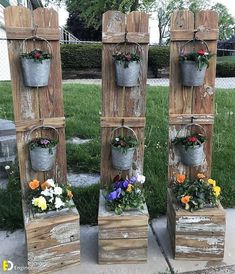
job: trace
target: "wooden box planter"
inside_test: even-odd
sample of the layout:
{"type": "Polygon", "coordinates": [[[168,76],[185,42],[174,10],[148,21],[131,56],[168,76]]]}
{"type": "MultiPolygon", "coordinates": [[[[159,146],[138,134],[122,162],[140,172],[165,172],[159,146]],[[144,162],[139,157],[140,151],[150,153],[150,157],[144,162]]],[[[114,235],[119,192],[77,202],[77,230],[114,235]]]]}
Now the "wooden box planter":
{"type": "Polygon", "coordinates": [[[80,237],[79,214],[75,206],[64,209],[60,211],[52,211],[47,213],[32,215],[32,213],[24,208],[24,217],[26,236],[28,251],[28,260],[29,274],[40,273],[52,273],[65,267],[80,263],[80,237]]]}
{"type": "Polygon", "coordinates": [[[100,194],[99,209],[98,224],[99,228],[98,239],[99,252],[98,257],[99,264],[142,263],[147,261],[148,233],[148,221],[149,217],[148,212],[146,205],[143,211],[141,212],[137,210],[127,211],[120,215],[117,215],[113,212],[107,211],[105,205],[105,199],[103,196],[101,190],[100,194]]]}
{"type": "Polygon", "coordinates": [[[205,208],[192,213],[181,208],[175,203],[173,193],[168,188],[167,222],[167,226],[170,236],[174,257],[175,259],[204,260],[222,260],[224,256],[225,234],[225,211],[221,205],[217,208],[205,208]]]}

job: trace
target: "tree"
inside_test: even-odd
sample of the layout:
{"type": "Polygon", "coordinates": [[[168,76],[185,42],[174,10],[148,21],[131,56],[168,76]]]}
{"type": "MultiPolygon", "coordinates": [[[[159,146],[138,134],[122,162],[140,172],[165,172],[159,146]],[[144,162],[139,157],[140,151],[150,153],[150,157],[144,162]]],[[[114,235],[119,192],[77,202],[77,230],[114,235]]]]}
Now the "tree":
{"type": "MultiPolygon", "coordinates": [[[[147,10],[155,0],[141,0],[143,1],[135,0],[94,0],[90,1],[78,0],[66,0],[67,9],[70,15],[70,25],[73,17],[80,21],[86,29],[95,29],[101,32],[102,18],[103,13],[109,10],[117,10],[125,13],[136,10],[147,10]],[[75,17],[71,16],[74,14],[78,15],[75,17]]],[[[75,34],[74,30],[69,28],[69,30],[75,34]]],[[[75,32],[78,33],[78,31],[75,32]]]]}
{"type": "Polygon", "coordinates": [[[235,21],[234,17],[230,14],[229,13],[227,7],[226,8],[223,4],[217,3],[211,8],[214,10],[218,13],[219,17],[219,40],[225,40],[231,37],[234,33],[234,29],[235,21]]]}

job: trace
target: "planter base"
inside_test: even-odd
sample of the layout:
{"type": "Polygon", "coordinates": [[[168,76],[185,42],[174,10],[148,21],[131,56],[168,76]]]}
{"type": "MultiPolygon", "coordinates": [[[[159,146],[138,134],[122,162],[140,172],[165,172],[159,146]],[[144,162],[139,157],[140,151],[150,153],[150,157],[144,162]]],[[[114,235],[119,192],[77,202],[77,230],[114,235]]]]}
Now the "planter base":
{"type": "Polygon", "coordinates": [[[143,211],[134,210],[125,212],[121,215],[117,215],[113,212],[106,210],[105,204],[105,200],[103,196],[101,190],[100,194],[99,209],[98,222],[99,230],[98,239],[99,253],[98,258],[99,264],[115,264],[138,263],[145,263],[147,260],[148,232],[148,221],[149,217],[148,212],[146,205],[143,211]]]}
{"type": "Polygon", "coordinates": [[[168,189],[167,198],[168,199],[167,206],[167,226],[171,241],[174,257],[175,259],[194,260],[222,260],[224,256],[225,232],[225,211],[221,205],[215,208],[205,208],[192,213],[178,207],[178,206],[174,201],[174,196],[170,189],[168,189]]]}
{"type": "Polygon", "coordinates": [[[79,215],[75,206],[61,211],[57,211],[33,215],[24,205],[24,219],[28,253],[28,260],[29,274],[42,273],[52,273],[65,267],[80,263],[80,236],[79,215]]]}

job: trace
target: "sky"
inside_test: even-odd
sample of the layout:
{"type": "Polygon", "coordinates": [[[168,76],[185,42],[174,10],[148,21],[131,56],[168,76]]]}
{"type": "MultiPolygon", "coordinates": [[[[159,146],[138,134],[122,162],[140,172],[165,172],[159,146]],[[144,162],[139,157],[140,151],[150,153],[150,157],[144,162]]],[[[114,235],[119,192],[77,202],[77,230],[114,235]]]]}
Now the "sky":
{"type": "MultiPolygon", "coordinates": [[[[158,39],[157,20],[150,19],[149,25],[150,37],[150,44],[155,43],[159,40],[158,39]]],[[[230,14],[234,16],[235,18],[235,0],[219,0],[215,1],[212,1],[212,3],[220,3],[224,5],[228,8],[230,14]]],[[[59,22],[60,26],[64,26],[68,17],[68,12],[67,12],[65,7],[60,7],[62,8],[57,8],[57,10],[59,14],[59,22]]]]}

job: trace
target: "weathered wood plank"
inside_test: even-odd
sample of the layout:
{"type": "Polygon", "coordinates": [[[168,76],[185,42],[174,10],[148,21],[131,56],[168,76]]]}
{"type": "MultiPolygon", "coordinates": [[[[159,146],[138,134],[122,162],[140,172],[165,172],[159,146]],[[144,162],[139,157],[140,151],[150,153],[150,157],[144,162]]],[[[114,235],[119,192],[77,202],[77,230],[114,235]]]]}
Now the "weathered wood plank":
{"type": "Polygon", "coordinates": [[[170,31],[171,39],[172,42],[179,41],[186,41],[191,40],[194,38],[194,34],[197,30],[198,31],[195,36],[197,39],[210,41],[211,40],[217,40],[219,37],[219,33],[218,29],[208,29],[206,28],[201,31],[197,29],[191,30],[172,30],[170,31]]]}
{"type": "Polygon", "coordinates": [[[199,124],[214,124],[214,114],[170,114],[169,119],[169,123],[170,125],[174,125],[178,124],[182,125],[186,124],[186,125],[191,123],[193,118],[193,122],[195,122],[199,124]]]}
{"type": "MultiPolygon", "coordinates": [[[[128,43],[149,44],[149,33],[128,32],[126,36],[128,43]]],[[[107,32],[103,32],[102,35],[102,43],[121,43],[125,42],[125,32],[117,33],[107,32]]]]}
{"type": "Polygon", "coordinates": [[[133,127],[142,128],[140,127],[145,127],[146,122],[146,118],[144,117],[101,117],[101,127],[106,127],[104,128],[111,127],[118,127],[124,125],[133,128],[133,127]]]}

